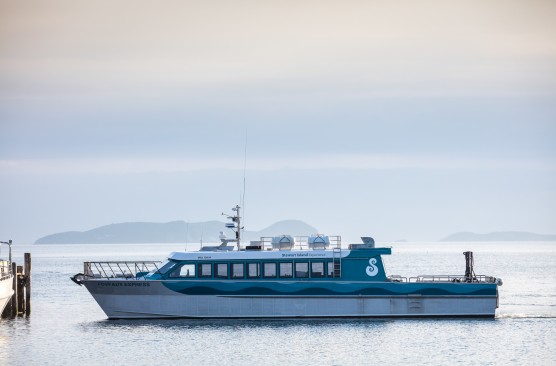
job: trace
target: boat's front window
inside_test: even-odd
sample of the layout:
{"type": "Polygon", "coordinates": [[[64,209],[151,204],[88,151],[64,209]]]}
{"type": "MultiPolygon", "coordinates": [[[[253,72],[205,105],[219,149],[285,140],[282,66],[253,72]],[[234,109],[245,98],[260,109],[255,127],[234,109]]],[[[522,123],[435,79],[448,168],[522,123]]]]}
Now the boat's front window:
{"type": "Polygon", "coordinates": [[[195,277],[195,265],[193,264],[183,264],[182,266],[177,268],[173,270],[172,271],[169,275],[170,278],[192,277],[195,277]]]}
{"type": "Polygon", "coordinates": [[[158,273],[162,275],[166,274],[170,269],[174,267],[177,262],[173,261],[167,261],[157,270],[159,271],[154,270],[150,273],[158,273]]]}

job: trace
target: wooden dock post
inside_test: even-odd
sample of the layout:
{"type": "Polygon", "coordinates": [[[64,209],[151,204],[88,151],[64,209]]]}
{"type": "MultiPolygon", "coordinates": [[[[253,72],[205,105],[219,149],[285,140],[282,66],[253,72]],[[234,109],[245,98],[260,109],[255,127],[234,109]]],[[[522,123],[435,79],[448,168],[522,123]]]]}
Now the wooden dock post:
{"type": "Polygon", "coordinates": [[[29,316],[31,312],[31,267],[32,269],[31,262],[31,253],[24,253],[25,278],[25,312],[26,316],[29,316]]]}
{"type": "Polygon", "coordinates": [[[17,271],[15,275],[16,278],[17,276],[17,295],[18,293],[17,300],[17,315],[21,316],[24,314],[25,304],[24,298],[23,294],[25,293],[25,283],[24,279],[23,266],[17,266],[17,271]]]}

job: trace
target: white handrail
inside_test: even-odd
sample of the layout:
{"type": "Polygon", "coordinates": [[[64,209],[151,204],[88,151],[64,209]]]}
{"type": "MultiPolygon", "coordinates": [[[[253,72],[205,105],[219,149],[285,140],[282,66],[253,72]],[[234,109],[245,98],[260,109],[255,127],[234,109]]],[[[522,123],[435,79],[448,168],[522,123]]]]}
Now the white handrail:
{"type": "Polygon", "coordinates": [[[410,277],[408,282],[413,282],[417,283],[422,282],[447,282],[477,283],[496,283],[496,278],[491,276],[481,275],[475,275],[470,279],[463,275],[420,275],[416,277],[410,277]]]}
{"type": "Polygon", "coordinates": [[[159,269],[157,264],[162,263],[159,261],[107,261],[103,262],[84,262],[84,278],[107,279],[119,279],[134,280],[141,279],[141,277],[137,277],[138,273],[147,273],[159,269]]]}

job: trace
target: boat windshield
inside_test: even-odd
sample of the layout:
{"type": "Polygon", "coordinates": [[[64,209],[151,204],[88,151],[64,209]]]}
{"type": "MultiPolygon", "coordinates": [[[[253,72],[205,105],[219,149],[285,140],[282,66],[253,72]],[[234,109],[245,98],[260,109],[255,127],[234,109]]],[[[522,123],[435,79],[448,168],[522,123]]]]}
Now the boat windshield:
{"type": "Polygon", "coordinates": [[[162,265],[158,271],[156,269],[151,272],[153,273],[158,273],[162,275],[163,275],[169,271],[171,269],[172,269],[177,262],[168,260],[170,261],[167,261],[162,265]]]}

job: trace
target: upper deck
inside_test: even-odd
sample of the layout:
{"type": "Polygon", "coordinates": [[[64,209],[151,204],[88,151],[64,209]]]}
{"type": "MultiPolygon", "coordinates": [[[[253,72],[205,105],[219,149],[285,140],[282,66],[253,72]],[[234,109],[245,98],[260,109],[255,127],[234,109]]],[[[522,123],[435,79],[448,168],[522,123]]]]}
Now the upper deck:
{"type": "Polygon", "coordinates": [[[180,261],[212,261],[235,260],[290,260],[347,258],[368,258],[380,255],[391,255],[391,248],[365,248],[349,249],[335,248],[333,249],[302,249],[280,250],[264,250],[216,251],[175,252],[172,252],[168,257],[169,260],[180,261]]]}
{"type": "Polygon", "coordinates": [[[254,245],[243,247],[239,250],[234,250],[234,247],[224,245],[205,247],[195,252],[172,252],[168,257],[168,264],[162,267],[157,273],[149,274],[146,278],[225,278],[238,279],[242,278],[257,279],[293,279],[297,278],[305,280],[313,279],[322,280],[328,278],[347,280],[370,280],[381,281],[386,279],[384,268],[381,255],[391,255],[391,248],[375,248],[374,243],[366,238],[367,242],[363,244],[350,244],[347,249],[341,248],[341,236],[333,236],[335,244],[331,246],[329,236],[317,235],[308,237],[293,237],[285,235],[277,237],[264,237],[254,245]],[[168,268],[168,274],[164,271],[168,268]]]}
{"type": "Polygon", "coordinates": [[[234,246],[225,245],[230,241],[224,238],[222,239],[223,243],[217,246],[203,246],[199,251],[187,252],[172,252],[167,259],[176,260],[218,260],[235,259],[254,260],[258,259],[307,258],[319,258],[348,257],[354,251],[362,255],[361,250],[370,251],[374,251],[374,254],[391,254],[391,248],[375,248],[373,239],[369,237],[362,237],[363,243],[355,244],[349,244],[348,249],[342,248],[341,236],[337,235],[333,236],[329,236],[321,234],[317,234],[309,236],[297,236],[283,235],[272,237],[262,237],[257,241],[253,241],[248,245],[238,245],[236,250],[234,246]]]}

